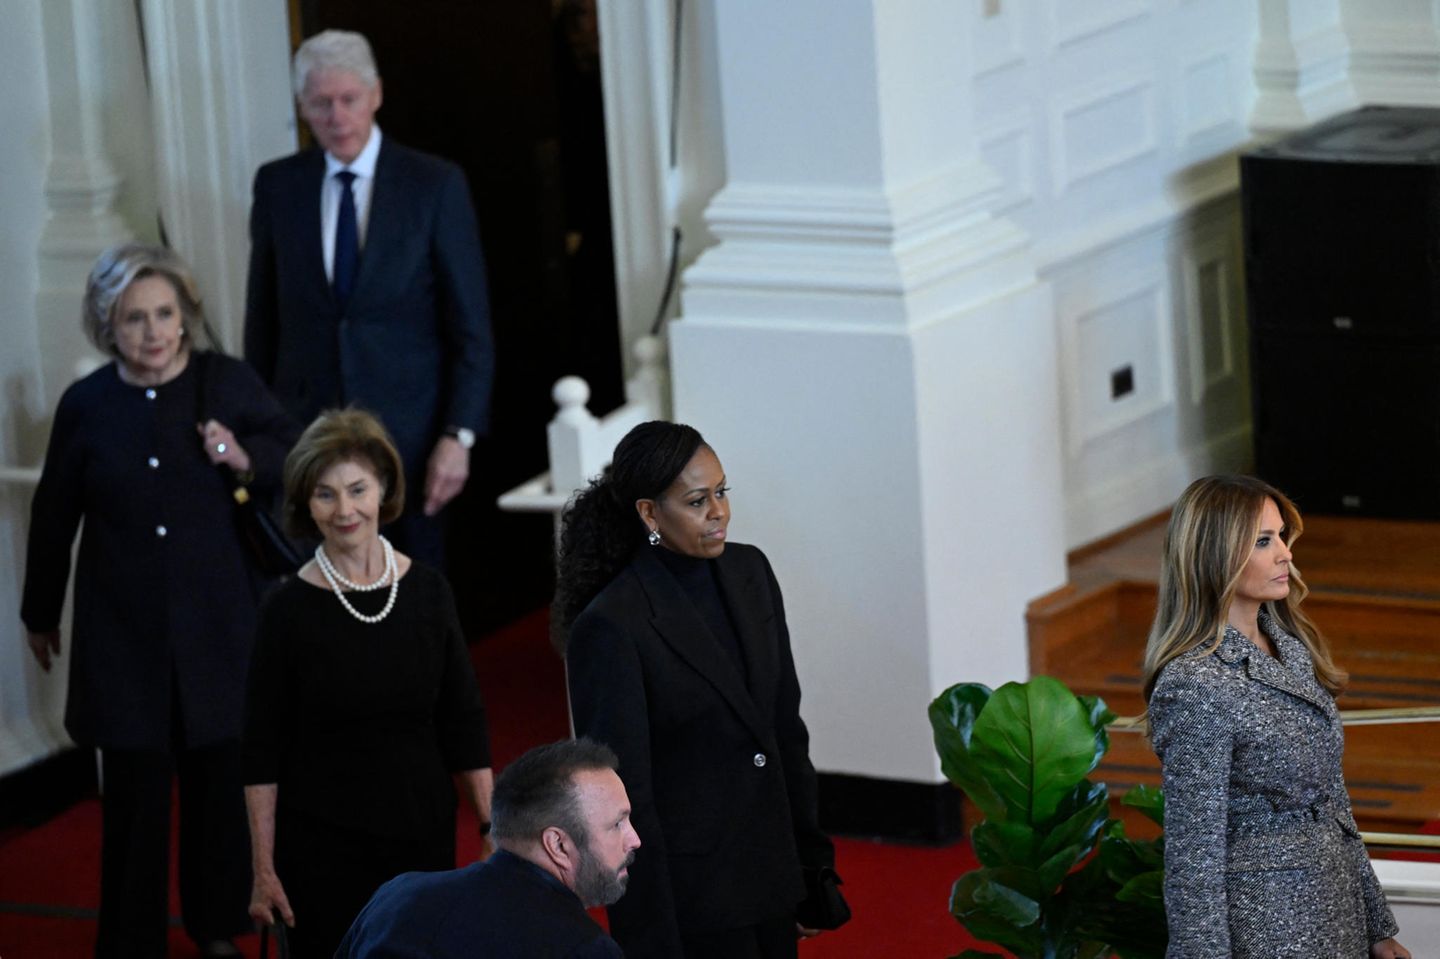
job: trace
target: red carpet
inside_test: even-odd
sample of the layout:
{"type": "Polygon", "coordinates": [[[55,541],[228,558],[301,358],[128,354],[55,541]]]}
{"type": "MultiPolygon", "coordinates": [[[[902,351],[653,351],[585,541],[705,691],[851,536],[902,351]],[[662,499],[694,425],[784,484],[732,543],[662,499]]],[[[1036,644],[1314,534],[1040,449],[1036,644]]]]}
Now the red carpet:
{"type": "MultiPolygon", "coordinates": [[[[967,845],[935,850],[849,839],[837,839],[837,865],[855,916],[846,927],[801,944],[801,959],[892,957],[941,959],[974,944],[946,911],[949,889],[955,877],[975,864],[967,845]]],[[[36,829],[0,834],[0,957],[6,959],[84,959],[92,954],[98,893],[100,814],[98,800],[90,799],[73,806],[36,829]]],[[[490,716],[494,757],[498,769],[532,745],[568,736],[562,664],[545,641],[545,614],[529,616],[473,645],[472,651],[490,716]]],[[[472,859],[480,847],[472,815],[463,811],[458,828],[461,861],[472,859]]],[[[194,956],[195,949],[177,926],[170,935],[171,959],[194,956]]],[[[248,957],[258,956],[258,940],[253,935],[239,942],[248,957]]],[[[172,884],[172,915],[178,915],[178,896],[172,884]]]]}

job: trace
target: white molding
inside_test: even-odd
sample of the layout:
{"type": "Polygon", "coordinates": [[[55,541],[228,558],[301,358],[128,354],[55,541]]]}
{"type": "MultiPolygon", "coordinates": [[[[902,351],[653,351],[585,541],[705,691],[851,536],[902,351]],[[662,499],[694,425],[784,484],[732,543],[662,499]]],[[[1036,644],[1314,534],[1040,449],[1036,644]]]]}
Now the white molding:
{"type": "Polygon", "coordinates": [[[1073,315],[1057,306],[1057,319],[1060,330],[1061,358],[1064,374],[1067,451],[1071,457],[1079,457],[1086,446],[1174,406],[1174,353],[1168,304],[1170,299],[1167,281],[1162,273],[1145,281],[1127,283],[1073,315]],[[1092,419],[1085,415],[1084,374],[1095,372],[1081,369],[1081,357],[1086,324],[1137,303],[1148,306],[1149,322],[1153,324],[1156,347],[1151,366],[1159,378],[1153,395],[1144,399],[1137,396],[1133,402],[1116,402],[1105,414],[1092,419]]]}
{"type": "Polygon", "coordinates": [[[1134,75],[1077,89],[1056,97],[1051,106],[1050,123],[1052,154],[1052,178],[1056,195],[1060,196],[1079,184],[1154,153],[1159,149],[1155,80],[1153,76],[1134,75]],[[1117,102],[1138,93],[1136,140],[1128,145],[1112,138],[1113,130],[1106,135],[1112,147],[1078,163],[1072,141],[1072,120],[1084,114],[1117,102]]]}
{"type": "Polygon", "coordinates": [[[1358,17],[1347,26],[1351,45],[1349,73],[1359,102],[1420,106],[1440,106],[1440,40],[1431,10],[1426,9],[1430,22],[1376,21],[1358,17]]]}
{"type": "Polygon", "coordinates": [[[1085,490],[1068,498],[1066,505],[1066,549],[1071,550],[1109,535],[1172,504],[1189,482],[1200,476],[1223,471],[1238,471],[1251,461],[1251,428],[1248,422],[1207,441],[1163,455],[1127,472],[1112,483],[1085,490]]]}
{"type": "Polygon", "coordinates": [[[1050,0],[1047,7],[1051,53],[1103,34],[1130,22],[1150,16],[1151,0],[1106,0],[1102,3],[1082,3],[1075,0],[1050,0]],[[1068,12],[1062,16],[1061,10],[1068,12]]]}
{"type": "Polygon", "coordinates": [[[1187,216],[1200,215],[1203,209],[1235,195],[1239,190],[1238,150],[1192,168],[1171,180],[1164,195],[1137,206],[1122,209],[1103,219],[1087,223],[1084,228],[1064,233],[1053,233],[1037,244],[1036,257],[1039,272],[1043,275],[1062,268],[1069,263],[1125,243],[1148,232],[1168,229],[1178,220],[1187,216]]]}
{"type": "MultiPolygon", "coordinates": [[[[1256,133],[1273,134],[1291,131],[1355,105],[1355,96],[1349,75],[1349,42],[1339,21],[1299,36],[1263,32],[1266,18],[1261,17],[1262,32],[1256,44],[1253,65],[1256,96],[1249,120],[1250,129],[1256,133]]],[[[1283,3],[1287,0],[1267,0],[1272,3],[1283,3]]]]}
{"type": "Polygon", "coordinates": [[[774,303],[787,300],[786,322],[852,328],[890,328],[923,325],[987,299],[1006,295],[1035,282],[1025,233],[1009,221],[989,215],[1001,182],[978,157],[890,190],[728,183],[706,209],[706,222],[721,242],[704,253],[684,274],[686,323],[699,316],[711,321],[744,323],[762,309],[765,322],[775,320],[774,303]]]}
{"type": "Polygon", "coordinates": [[[1230,293],[1232,286],[1230,245],[1221,239],[1196,244],[1196,249],[1183,251],[1180,258],[1185,308],[1184,312],[1190,384],[1190,399],[1193,406],[1201,406],[1208,394],[1234,380],[1237,370],[1233,328],[1234,317],[1230,293]],[[1217,266],[1215,298],[1220,314],[1212,320],[1219,323],[1220,334],[1218,372],[1208,374],[1203,325],[1211,319],[1202,315],[1202,272],[1211,265],[1217,266]]]}
{"type": "Polygon", "coordinates": [[[1240,131],[1240,136],[1244,138],[1244,119],[1236,99],[1230,81],[1234,58],[1230,50],[1212,50],[1187,60],[1182,66],[1178,129],[1182,145],[1188,149],[1201,145],[1206,138],[1217,136],[1232,130],[1240,131]],[[1198,89],[1216,89],[1217,85],[1212,82],[1205,82],[1202,72],[1214,65],[1218,65],[1223,79],[1217,88],[1227,91],[1228,109],[1223,116],[1198,119],[1191,114],[1191,94],[1198,89]]]}
{"type": "Polygon", "coordinates": [[[1023,66],[1027,59],[1021,33],[1021,13],[1023,8],[1019,4],[1011,3],[996,17],[982,19],[971,33],[971,55],[975,64],[974,79],[979,80],[1011,68],[1023,66]]]}
{"type": "Polygon", "coordinates": [[[996,216],[1003,216],[1034,202],[1036,198],[1035,137],[1033,125],[1028,118],[1022,121],[998,125],[977,133],[977,144],[982,157],[992,170],[1000,170],[1008,166],[1014,173],[1013,179],[1004,181],[993,211],[996,216]],[[1005,143],[1014,143],[1014,162],[1007,165],[996,163],[1005,143]]]}

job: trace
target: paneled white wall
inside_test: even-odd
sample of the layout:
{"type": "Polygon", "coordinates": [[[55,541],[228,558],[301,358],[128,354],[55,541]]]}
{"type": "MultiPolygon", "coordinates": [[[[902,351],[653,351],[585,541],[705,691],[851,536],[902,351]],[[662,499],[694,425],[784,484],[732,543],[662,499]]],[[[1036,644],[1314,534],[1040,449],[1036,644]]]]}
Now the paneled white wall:
{"type": "Polygon", "coordinates": [[[1250,0],[1046,0],[1029,3],[1002,0],[982,10],[974,41],[976,127],[982,153],[1004,182],[1002,211],[1032,235],[1041,273],[1053,292],[1053,317],[1061,364],[1067,542],[1072,548],[1163,508],[1198,472],[1244,467],[1249,447],[1235,154],[1252,140],[1247,121],[1254,99],[1253,58],[1259,31],[1258,11],[1250,0]],[[1115,396],[1111,382],[1128,370],[1133,389],[1115,396]]]}

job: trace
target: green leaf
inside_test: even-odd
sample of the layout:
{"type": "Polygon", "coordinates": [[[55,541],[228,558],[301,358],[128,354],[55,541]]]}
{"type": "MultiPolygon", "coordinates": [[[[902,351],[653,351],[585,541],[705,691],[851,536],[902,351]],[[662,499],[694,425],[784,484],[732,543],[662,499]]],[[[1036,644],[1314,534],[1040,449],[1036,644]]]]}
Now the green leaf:
{"type": "Polygon", "coordinates": [[[980,775],[1004,801],[1005,816],[991,818],[1012,818],[1031,825],[1042,823],[1054,814],[1059,804],[1095,765],[1095,733],[1090,717],[1080,702],[1060,681],[1039,675],[1026,683],[1007,683],[994,693],[974,722],[969,744],[969,759],[980,775]]]}
{"type": "Polygon", "coordinates": [[[1103,783],[1097,784],[1083,779],[1061,802],[1057,808],[1054,824],[1047,830],[1038,855],[1042,860],[1050,857],[1058,850],[1067,846],[1081,846],[1086,853],[1093,848],[1097,836],[1108,821],[1108,789],[1103,783]]]}
{"type": "Polygon", "coordinates": [[[1104,700],[1097,696],[1081,695],[1077,697],[1086,711],[1095,732],[1095,748],[1093,769],[1109,750],[1108,725],[1116,719],[1116,715],[1108,707],[1104,700]]]}
{"type": "Polygon", "coordinates": [[[1045,888],[1052,890],[1057,888],[1076,864],[1085,856],[1088,850],[1083,847],[1076,845],[1062,848],[1042,864],[1037,871],[1040,883],[1045,888]]]}
{"type": "Polygon", "coordinates": [[[1128,790],[1121,800],[1122,804],[1136,809],[1152,821],[1163,827],[1164,823],[1164,795],[1161,789],[1146,785],[1139,785],[1128,790]]]}
{"type": "Polygon", "coordinates": [[[1150,903],[1163,904],[1163,885],[1164,875],[1163,870],[1155,870],[1135,876],[1125,883],[1116,895],[1117,899],[1123,902],[1150,903]]]}
{"type": "Polygon", "coordinates": [[[1016,866],[1034,869],[1042,860],[1038,854],[1040,842],[1036,831],[1029,826],[1019,822],[996,822],[987,820],[976,825],[971,832],[972,847],[977,857],[983,865],[993,867],[1016,866]]]}
{"type": "Polygon", "coordinates": [[[1041,931],[1038,924],[1040,906],[1036,896],[1028,894],[1035,878],[1025,870],[984,868],[965,874],[954,884],[950,903],[951,913],[978,939],[1000,945],[1020,955],[1036,955],[1041,941],[1041,931]]]}
{"type": "Polygon", "coordinates": [[[991,690],[981,683],[956,684],[946,690],[929,705],[928,714],[943,774],[963,791],[989,819],[998,820],[1006,819],[1006,808],[1003,800],[970,756],[970,745],[975,721],[992,696],[991,690]]]}

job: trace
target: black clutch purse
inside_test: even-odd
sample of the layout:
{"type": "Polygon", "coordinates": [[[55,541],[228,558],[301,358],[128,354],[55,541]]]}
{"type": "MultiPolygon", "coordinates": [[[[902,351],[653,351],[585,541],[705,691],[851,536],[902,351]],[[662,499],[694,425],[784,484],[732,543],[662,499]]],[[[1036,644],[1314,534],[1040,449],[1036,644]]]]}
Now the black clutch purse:
{"type": "Polygon", "coordinates": [[[832,930],[838,928],[851,918],[851,911],[838,887],[844,883],[831,867],[805,867],[804,874],[807,894],[796,910],[796,920],[802,926],[812,929],[832,930]]]}

